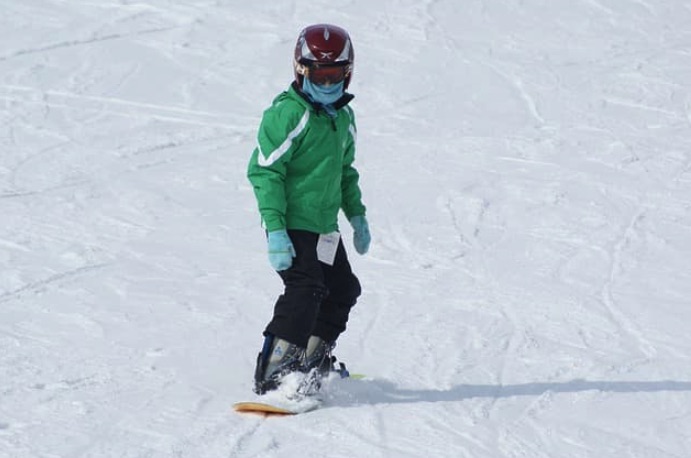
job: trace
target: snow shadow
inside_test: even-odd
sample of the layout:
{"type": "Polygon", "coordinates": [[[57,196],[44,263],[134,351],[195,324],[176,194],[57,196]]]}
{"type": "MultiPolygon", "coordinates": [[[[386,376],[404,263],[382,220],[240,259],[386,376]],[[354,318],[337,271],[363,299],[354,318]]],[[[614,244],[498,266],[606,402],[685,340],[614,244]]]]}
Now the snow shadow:
{"type": "Polygon", "coordinates": [[[497,399],[524,396],[538,396],[548,393],[572,393],[594,391],[619,393],[666,392],[676,392],[691,391],[691,381],[593,381],[577,379],[564,382],[543,382],[507,385],[477,385],[467,384],[459,385],[447,390],[420,390],[402,389],[389,380],[346,380],[330,386],[329,405],[341,406],[429,402],[446,402],[477,398],[493,398],[497,399]]]}

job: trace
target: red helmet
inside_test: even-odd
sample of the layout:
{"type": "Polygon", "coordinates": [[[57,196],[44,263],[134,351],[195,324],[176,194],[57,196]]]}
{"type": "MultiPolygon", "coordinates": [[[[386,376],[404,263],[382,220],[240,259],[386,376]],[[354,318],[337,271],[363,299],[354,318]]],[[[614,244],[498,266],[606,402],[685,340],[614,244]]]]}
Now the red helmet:
{"type": "Polygon", "coordinates": [[[295,47],[294,62],[295,80],[301,88],[305,75],[313,82],[318,84],[337,83],[344,80],[344,88],[348,87],[351,78],[354,61],[354,52],[351,40],[347,31],[340,27],[328,24],[315,24],[307,27],[301,31],[295,47]]]}

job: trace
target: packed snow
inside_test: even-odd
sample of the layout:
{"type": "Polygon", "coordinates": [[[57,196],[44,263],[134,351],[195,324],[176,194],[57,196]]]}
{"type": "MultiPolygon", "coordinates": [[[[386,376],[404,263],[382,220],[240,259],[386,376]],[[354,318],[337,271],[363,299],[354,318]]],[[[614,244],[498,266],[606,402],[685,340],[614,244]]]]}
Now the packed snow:
{"type": "Polygon", "coordinates": [[[513,458],[690,457],[691,450],[691,6],[685,0],[514,0],[184,1],[0,0],[0,458],[432,457],[513,458]],[[357,165],[374,240],[367,256],[356,255],[348,223],[340,224],[363,292],[335,354],[365,380],[331,380],[321,409],[297,416],[267,419],[234,413],[232,403],[250,400],[255,359],[282,282],[267,262],[265,238],[246,171],[262,112],[292,80],[292,51],[300,28],[323,21],[349,29],[357,56],[351,89],[358,123],[357,165]]]}

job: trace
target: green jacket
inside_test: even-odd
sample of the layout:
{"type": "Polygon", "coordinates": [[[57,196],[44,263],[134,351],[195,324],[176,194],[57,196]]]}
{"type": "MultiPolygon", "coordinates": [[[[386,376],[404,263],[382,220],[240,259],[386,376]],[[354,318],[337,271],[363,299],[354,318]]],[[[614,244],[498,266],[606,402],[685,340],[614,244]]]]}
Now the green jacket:
{"type": "Polygon", "coordinates": [[[248,168],[248,177],[253,187],[265,229],[271,231],[282,229],[300,229],[322,234],[338,230],[338,213],[341,208],[348,219],[354,216],[366,214],[361,199],[361,191],[358,184],[359,174],[353,166],[356,136],[356,128],[353,110],[347,105],[353,95],[346,94],[336,105],[337,113],[333,118],[303,97],[294,85],[274,99],[271,107],[264,112],[258,135],[258,144],[252,154],[248,168]]]}

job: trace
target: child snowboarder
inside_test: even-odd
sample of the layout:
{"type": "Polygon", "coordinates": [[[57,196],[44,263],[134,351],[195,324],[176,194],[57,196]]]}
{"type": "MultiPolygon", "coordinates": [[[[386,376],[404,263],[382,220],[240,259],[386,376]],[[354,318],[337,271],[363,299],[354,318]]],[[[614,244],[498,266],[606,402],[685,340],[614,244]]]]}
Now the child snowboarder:
{"type": "Polygon", "coordinates": [[[351,308],[361,293],[360,283],[352,271],[338,229],[338,212],[342,209],[354,230],[354,247],[359,254],[366,254],[370,243],[370,234],[358,182],[359,174],[353,166],[355,151],[356,129],[353,110],[348,104],[354,97],[346,91],[352,77],[354,53],[349,34],[342,28],[327,23],[307,26],[299,35],[294,54],[294,81],[288,90],[278,95],[264,113],[258,134],[258,143],[249,162],[248,177],[253,187],[268,240],[268,255],[270,263],[284,281],[284,292],[276,301],[273,315],[264,332],[264,343],[257,360],[254,391],[259,394],[276,389],[285,375],[294,372],[307,373],[317,381],[334,369],[331,353],[340,334],[345,330],[351,308]]]}

